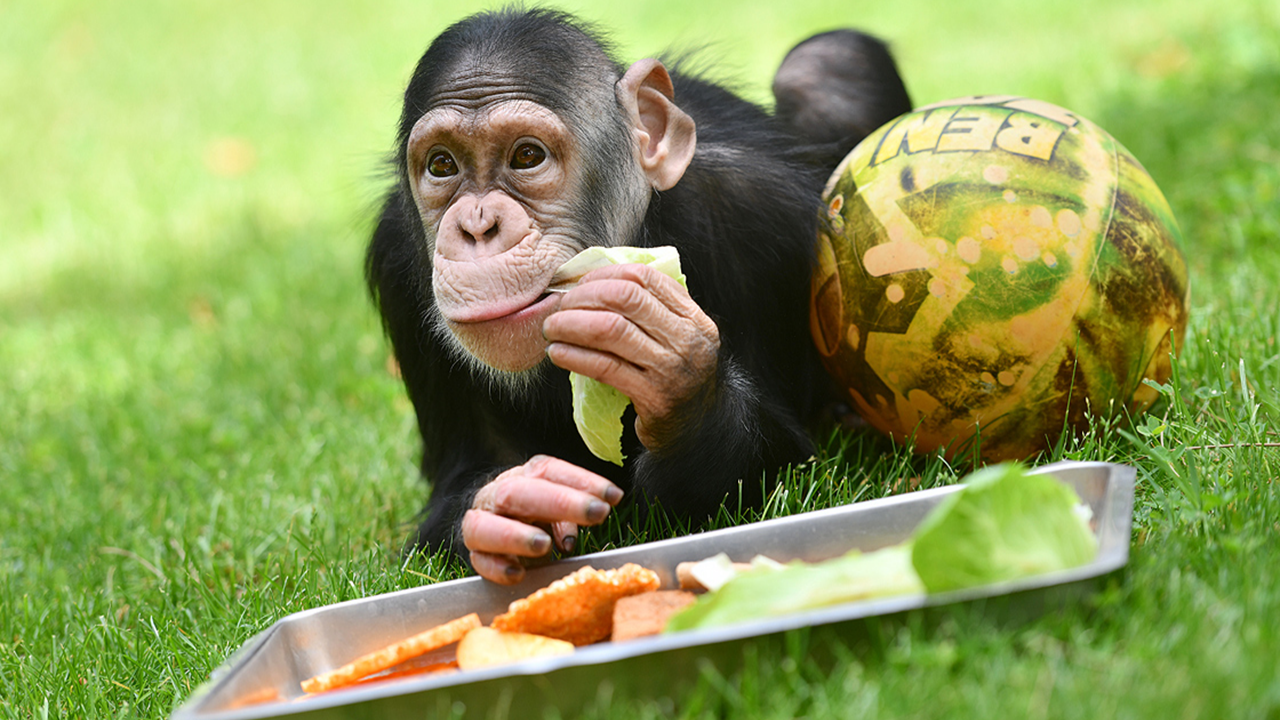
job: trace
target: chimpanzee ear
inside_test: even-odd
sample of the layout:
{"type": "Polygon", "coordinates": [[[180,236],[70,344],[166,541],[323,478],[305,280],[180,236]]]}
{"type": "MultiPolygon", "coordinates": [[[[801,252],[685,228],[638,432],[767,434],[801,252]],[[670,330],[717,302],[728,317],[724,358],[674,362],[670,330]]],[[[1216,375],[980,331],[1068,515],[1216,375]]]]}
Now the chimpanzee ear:
{"type": "Polygon", "coordinates": [[[667,190],[679,183],[692,158],[696,147],[696,128],[693,119],[675,104],[673,84],[665,68],[658,60],[646,59],[633,64],[616,86],[617,94],[631,125],[639,163],[653,187],[659,190],[667,190]]]}

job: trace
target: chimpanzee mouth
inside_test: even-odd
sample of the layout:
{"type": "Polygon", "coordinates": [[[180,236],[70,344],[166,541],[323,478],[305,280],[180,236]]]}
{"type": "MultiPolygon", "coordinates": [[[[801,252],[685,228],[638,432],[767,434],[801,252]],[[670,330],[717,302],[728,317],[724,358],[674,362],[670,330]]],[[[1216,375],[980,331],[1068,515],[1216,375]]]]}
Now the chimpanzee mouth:
{"type": "Polygon", "coordinates": [[[544,295],[555,293],[567,293],[578,285],[579,277],[561,280],[554,280],[546,289],[544,295]]]}
{"type": "Polygon", "coordinates": [[[505,315],[493,318],[498,321],[507,320],[520,321],[525,319],[530,316],[540,314],[547,310],[547,306],[553,301],[554,294],[547,292],[543,292],[533,300],[527,304],[505,315]]]}
{"type": "Polygon", "coordinates": [[[457,325],[479,325],[487,323],[520,322],[533,315],[549,314],[553,294],[544,292],[528,300],[513,298],[514,302],[508,301],[477,307],[472,306],[458,309],[452,312],[445,311],[441,313],[447,322],[457,325]]]}

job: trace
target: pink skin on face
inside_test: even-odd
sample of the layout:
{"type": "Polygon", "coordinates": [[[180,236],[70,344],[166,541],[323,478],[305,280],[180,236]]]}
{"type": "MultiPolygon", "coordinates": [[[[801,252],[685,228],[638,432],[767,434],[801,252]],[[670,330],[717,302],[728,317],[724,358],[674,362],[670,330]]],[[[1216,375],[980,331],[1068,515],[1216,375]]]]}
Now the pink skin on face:
{"type": "Polygon", "coordinates": [[[533,367],[545,357],[546,342],[542,335],[541,328],[546,319],[557,310],[561,297],[552,293],[509,313],[471,321],[447,320],[448,327],[464,348],[491,367],[516,372],[533,367]]]}

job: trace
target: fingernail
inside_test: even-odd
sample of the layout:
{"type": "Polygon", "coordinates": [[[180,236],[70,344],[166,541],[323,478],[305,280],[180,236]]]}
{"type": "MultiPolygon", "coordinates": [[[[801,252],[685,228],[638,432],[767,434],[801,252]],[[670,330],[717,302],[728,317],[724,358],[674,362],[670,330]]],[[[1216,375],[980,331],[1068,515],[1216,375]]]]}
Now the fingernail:
{"type": "Polygon", "coordinates": [[[562,538],[562,546],[565,553],[572,553],[576,545],[576,536],[567,535],[562,538]]]}
{"type": "Polygon", "coordinates": [[[593,523],[602,522],[610,510],[610,506],[604,502],[597,500],[591,500],[588,505],[586,511],[586,516],[589,521],[593,523]]]}
{"type": "Polygon", "coordinates": [[[616,486],[611,486],[604,492],[604,499],[611,505],[615,505],[620,502],[624,494],[622,490],[616,486]]]}
{"type": "Polygon", "coordinates": [[[515,564],[510,564],[505,567],[504,573],[506,577],[514,582],[522,578],[524,574],[524,568],[515,564]]]}
{"type": "Polygon", "coordinates": [[[550,551],[552,541],[550,536],[544,532],[539,532],[530,536],[528,542],[531,551],[537,555],[543,555],[550,551]]]}

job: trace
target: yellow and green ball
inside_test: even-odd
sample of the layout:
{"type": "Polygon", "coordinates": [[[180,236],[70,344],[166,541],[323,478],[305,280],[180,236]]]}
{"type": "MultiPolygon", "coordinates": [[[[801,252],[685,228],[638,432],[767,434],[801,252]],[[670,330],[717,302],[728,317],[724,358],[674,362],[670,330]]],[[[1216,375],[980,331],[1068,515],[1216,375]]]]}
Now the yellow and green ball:
{"type": "Polygon", "coordinates": [[[826,211],[818,242],[818,266],[812,282],[811,330],[828,370],[846,390],[857,411],[874,427],[923,451],[941,449],[949,455],[976,448],[986,460],[1025,458],[1049,447],[1063,432],[1085,427],[1092,416],[1145,410],[1158,395],[1143,379],[1163,383],[1171,376],[1171,354],[1180,348],[1187,320],[1188,278],[1178,227],[1166,200],[1137,160],[1100,127],[1060,107],[1024,98],[986,96],[943,102],[917,110],[883,126],[857,146],[835,171],[825,192],[826,211]]]}

